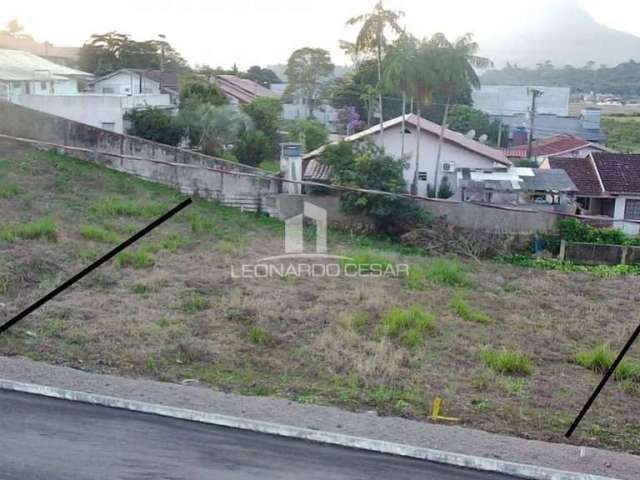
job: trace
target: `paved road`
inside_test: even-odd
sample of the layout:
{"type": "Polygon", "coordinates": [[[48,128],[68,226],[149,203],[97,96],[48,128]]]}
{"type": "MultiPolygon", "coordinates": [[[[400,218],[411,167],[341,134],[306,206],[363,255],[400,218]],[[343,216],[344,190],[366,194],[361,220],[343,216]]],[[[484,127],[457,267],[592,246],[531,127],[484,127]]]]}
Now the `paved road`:
{"type": "Polygon", "coordinates": [[[272,479],[365,479],[514,480],[502,475],[481,473],[427,462],[325,445],[138,413],[0,390],[0,480],[15,480],[182,479],[186,480],[211,479],[263,480],[272,479]]]}

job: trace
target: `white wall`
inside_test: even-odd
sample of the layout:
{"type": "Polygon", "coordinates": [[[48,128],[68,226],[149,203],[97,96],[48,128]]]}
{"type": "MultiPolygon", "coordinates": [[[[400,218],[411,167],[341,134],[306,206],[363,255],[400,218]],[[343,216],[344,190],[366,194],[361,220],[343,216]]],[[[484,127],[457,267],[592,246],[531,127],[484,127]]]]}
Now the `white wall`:
{"type": "Polygon", "coordinates": [[[166,94],[158,95],[121,96],[114,95],[81,94],[77,95],[20,95],[17,103],[26,107],[97,127],[111,129],[118,133],[124,133],[123,117],[127,110],[134,108],[139,108],[159,106],[166,107],[171,106],[170,96],[166,94]]]}
{"type": "Polygon", "coordinates": [[[143,94],[160,94],[160,87],[159,83],[143,77],[136,73],[130,72],[121,72],[108,78],[93,84],[92,91],[96,93],[100,93],[120,95],[143,94]]]}
{"type": "Polygon", "coordinates": [[[627,199],[640,200],[640,197],[618,197],[615,199],[614,216],[614,227],[621,229],[627,234],[632,235],[637,235],[640,231],[640,224],[624,221],[625,217],[625,208],[627,199]]]}
{"type": "MultiPolygon", "coordinates": [[[[507,168],[487,158],[463,148],[455,144],[445,141],[443,145],[440,162],[439,182],[443,177],[442,163],[454,162],[456,169],[462,168],[481,169],[492,169],[498,167],[507,168]]],[[[436,164],[438,143],[438,136],[422,131],[420,146],[420,166],[418,171],[427,173],[427,182],[418,181],[418,195],[427,195],[427,183],[432,186],[435,179],[436,164]]],[[[416,128],[407,124],[407,128],[411,133],[405,134],[405,155],[408,159],[408,166],[403,173],[409,191],[414,178],[416,159],[415,155],[416,147],[416,128]]],[[[389,155],[400,159],[402,150],[401,145],[402,141],[401,130],[401,124],[384,130],[384,149],[389,155]]],[[[457,181],[455,175],[447,175],[453,190],[455,190],[457,181]]],[[[379,132],[368,137],[373,139],[377,145],[382,146],[379,132]]]]}

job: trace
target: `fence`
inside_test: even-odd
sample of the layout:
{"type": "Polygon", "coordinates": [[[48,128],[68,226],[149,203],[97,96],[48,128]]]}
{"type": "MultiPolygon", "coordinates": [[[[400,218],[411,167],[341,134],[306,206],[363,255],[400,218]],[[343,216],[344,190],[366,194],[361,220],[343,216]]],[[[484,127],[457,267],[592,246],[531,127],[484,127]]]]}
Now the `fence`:
{"type": "Polygon", "coordinates": [[[560,251],[559,258],[562,260],[569,260],[577,263],[592,264],[625,265],[623,264],[633,265],[640,264],[640,247],[630,246],[588,243],[574,242],[569,242],[562,240],[560,246],[560,251]]]}

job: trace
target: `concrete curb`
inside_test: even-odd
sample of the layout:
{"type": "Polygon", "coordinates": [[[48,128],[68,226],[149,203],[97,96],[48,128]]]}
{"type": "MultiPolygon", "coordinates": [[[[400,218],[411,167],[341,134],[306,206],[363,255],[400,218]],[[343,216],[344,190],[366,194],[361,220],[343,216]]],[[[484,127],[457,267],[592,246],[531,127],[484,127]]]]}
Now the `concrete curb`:
{"type": "Polygon", "coordinates": [[[0,379],[0,389],[37,395],[144,413],[226,427],[233,428],[333,445],[407,457],[483,471],[502,473],[525,479],[540,480],[617,480],[612,478],[595,475],[569,472],[487,458],[437,450],[328,432],[319,431],[235,417],[123,399],[119,398],[64,389],[0,379]]]}

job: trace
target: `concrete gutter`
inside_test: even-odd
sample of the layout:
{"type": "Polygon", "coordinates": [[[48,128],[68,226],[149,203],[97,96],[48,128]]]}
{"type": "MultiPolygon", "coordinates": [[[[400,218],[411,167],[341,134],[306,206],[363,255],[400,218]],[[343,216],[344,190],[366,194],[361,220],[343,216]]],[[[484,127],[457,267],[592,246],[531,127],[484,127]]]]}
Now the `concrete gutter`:
{"type": "Polygon", "coordinates": [[[525,479],[540,480],[617,480],[610,477],[563,471],[547,468],[481,457],[412,446],[396,443],[290,426],[167,406],[53,387],[0,379],[0,389],[80,402],[102,406],[226,427],[333,445],[407,457],[483,471],[501,473],[525,479]]]}

